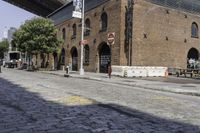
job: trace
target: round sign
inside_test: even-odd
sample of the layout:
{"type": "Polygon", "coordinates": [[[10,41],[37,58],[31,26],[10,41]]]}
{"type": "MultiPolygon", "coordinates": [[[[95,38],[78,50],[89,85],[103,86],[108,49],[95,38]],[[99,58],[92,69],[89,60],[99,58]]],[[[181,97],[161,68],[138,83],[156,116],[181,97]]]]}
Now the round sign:
{"type": "Polygon", "coordinates": [[[108,36],[107,41],[109,45],[113,45],[115,42],[115,33],[113,32],[114,33],[109,33],[108,36]]]}

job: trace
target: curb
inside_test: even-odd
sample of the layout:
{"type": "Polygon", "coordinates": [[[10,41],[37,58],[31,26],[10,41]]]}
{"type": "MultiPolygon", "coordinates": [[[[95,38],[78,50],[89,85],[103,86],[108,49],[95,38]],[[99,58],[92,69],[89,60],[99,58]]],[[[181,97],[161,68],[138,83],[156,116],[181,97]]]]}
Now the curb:
{"type": "MultiPolygon", "coordinates": [[[[148,90],[154,90],[163,92],[167,92],[172,93],[185,95],[194,96],[200,97],[200,92],[190,92],[184,91],[186,92],[180,91],[175,91],[167,89],[165,89],[158,87],[160,88],[154,87],[147,87],[143,85],[133,84],[129,84],[121,82],[121,83],[113,81],[108,81],[101,78],[84,77],[78,76],[74,76],[73,74],[73,76],[69,74],[69,77],[66,78],[74,78],[85,79],[89,80],[98,81],[109,83],[111,83],[119,85],[123,85],[131,87],[137,87],[142,88],[148,90]]],[[[64,75],[53,73],[39,72],[41,73],[53,75],[57,76],[64,77],[64,75]]]]}

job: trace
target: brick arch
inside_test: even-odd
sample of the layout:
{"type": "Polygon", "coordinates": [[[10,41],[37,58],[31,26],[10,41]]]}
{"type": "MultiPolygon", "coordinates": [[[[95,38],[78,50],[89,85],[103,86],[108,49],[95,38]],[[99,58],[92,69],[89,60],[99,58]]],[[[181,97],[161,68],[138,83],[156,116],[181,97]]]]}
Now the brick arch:
{"type": "Polygon", "coordinates": [[[107,66],[108,62],[112,61],[111,60],[111,50],[109,46],[108,46],[106,42],[101,42],[103,43],[99,44],[98,48],[99,60],[99,72],[102,73],[107,73],[107,66]]]}
{"type": "Polygon", "coordinates": [[[72,67],[73,72],[74,71],[78,71],[78,51],[76,47],[72,47],[70,51],[71,55],[72,67]]]}
{"type": "Polygon", "coordinates": [[[199,60],[199,52],[196,48],[192,47],[193,48],[189,49],[187,56],[188,59],[193,58],[191,59],[199,60]]]}

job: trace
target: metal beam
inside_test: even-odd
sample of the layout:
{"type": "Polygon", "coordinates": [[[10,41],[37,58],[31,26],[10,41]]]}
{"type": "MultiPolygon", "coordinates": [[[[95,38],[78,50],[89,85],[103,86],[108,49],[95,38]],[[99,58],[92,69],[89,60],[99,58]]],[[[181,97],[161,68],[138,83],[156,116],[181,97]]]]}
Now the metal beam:
{"type": "Polygon", "coordinates": [[[37,15],[45,17],[54,11],[58,8],[65,4],[65,1],[63,0],[42,0],[44,1],[38,0],[2,0],[4,1],[19,7],[24,9],[25,10],[26,10],[37,15]]]}

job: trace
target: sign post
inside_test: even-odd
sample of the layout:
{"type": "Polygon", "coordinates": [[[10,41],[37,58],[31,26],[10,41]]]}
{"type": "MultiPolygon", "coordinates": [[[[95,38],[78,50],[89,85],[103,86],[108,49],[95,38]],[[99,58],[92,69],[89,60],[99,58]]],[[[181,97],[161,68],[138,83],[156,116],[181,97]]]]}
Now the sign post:
{"type": "MultiPolygon", "coordinates": [[[[84,10],[85,6],[84,8],[85,2],[85,0],[73,0],[73,4],[75,7],[75,11],[73,11],[73,15],[71,16],[78,18],[82,18],[82,24],[81,39],[81,43],[84,39],[84,22],[85,24],[84,19],[84,12],[85,8],[84,10]]],[[[80,68],[79,73],[80,71],[80,75],[84,75],[83,62],[83,45],[81,45],[81,55],[80,68]]]]}

